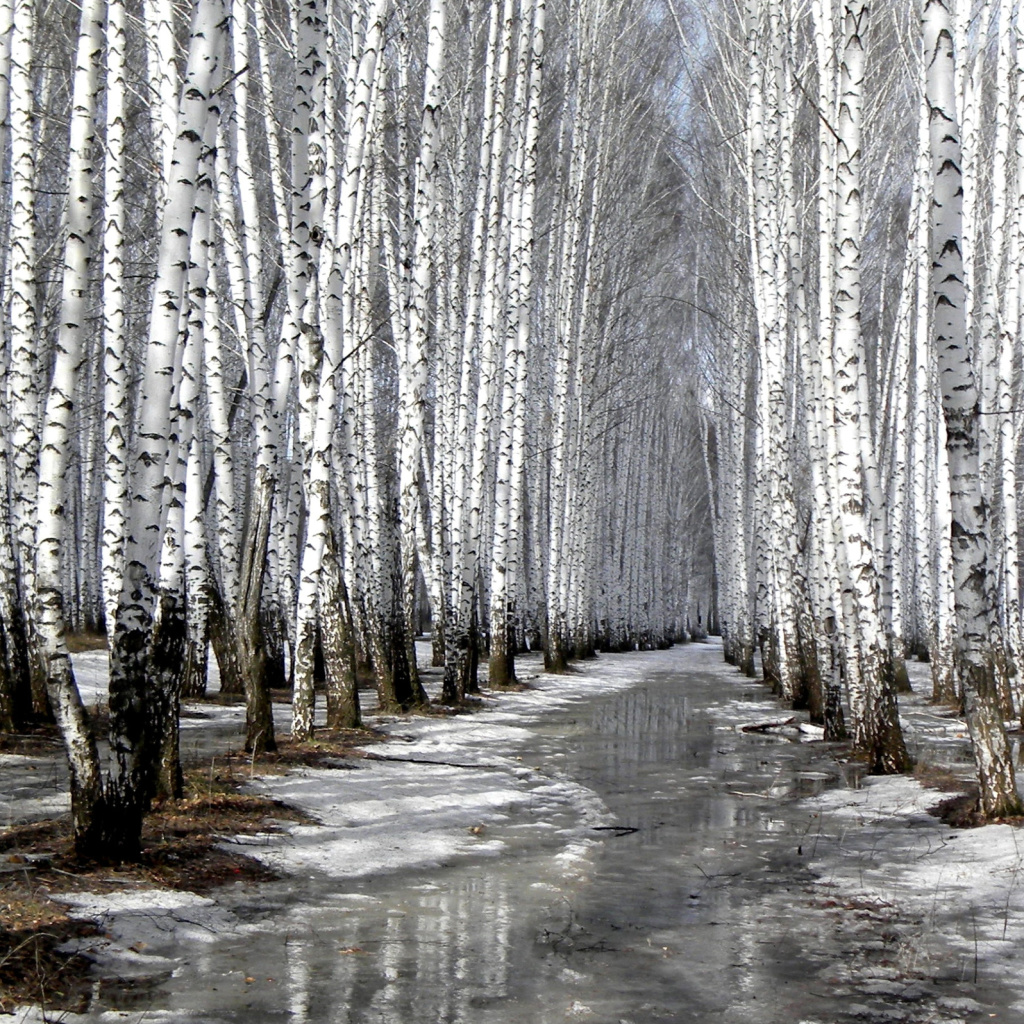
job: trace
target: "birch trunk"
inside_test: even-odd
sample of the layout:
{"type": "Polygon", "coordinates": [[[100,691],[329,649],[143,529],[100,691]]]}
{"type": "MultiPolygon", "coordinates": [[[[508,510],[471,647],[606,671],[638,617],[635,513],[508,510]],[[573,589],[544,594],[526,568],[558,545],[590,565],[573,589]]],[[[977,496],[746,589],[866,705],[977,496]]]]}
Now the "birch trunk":
{"type": "MultiPolygon", "coordinates": [[[[8,317],[10,341],[7,381],[10,426],[11,512],[21,589],[20,600],[25,611],[26,649],[32,652],[31,596],[34,591],[39,445],[41,412],[37,384],[39,373],[38,303],[36,253],[36,163],[37,139],[34,97],[33,59],[37,32],[34,0],[19,0],[15,3],[11,41],[10,123],[11,127],[10,295],[8,317]]],[[[45,718],[49,713],[45,674],[37,658],[31,657],[31,702],[33,715],[45,718]]]]}
{"type": "Polygon", "coordinates": [[[217,88],[225,13],[223,0],[201,0],[194,15],[186,73],[171,160],[172,174],[161,222],[159,254],[149,333],[139,399],[139,423],[131,465],[132,493],[125,550],[125,572],[111,657],[110,694],[112,755],[115,767],[107,790],[103,840],[93,852],[116,858],[138,856],[142,818],[153,792],[156,751],[152,748],[158,710],[153,698],[153,673],[165,674],[171,666],[149,664],[156,604],[161,537],[166,516],[163,485],[172,451],[168,431],[173,385],[180,360],[179,333],[202,144],[208,120],[217,116],[217,88]]]}
{"type": "Polygon", "coordinates": [[[35,574],[36,631],[46,672],[48,691],[64,744],[70,770],[75,845],[79,853],[91,850],[99,839],[103,828],[103,792],[98,751],[76,684],[65,640],[65,608],[61,579],[62,557],[68,540],[67,511],[70,496],[67,484],[77,378],[85,353],[90,265],[93,245],[93,157],[105,11],[103,0],[93,0],[82,7],[73,81],[69,147],[67,233],[65,240],[59,327],[55,362],[43,417],[38,474],[38,518],[35,574]]]}
{"type": "Polygon", "coordinates": [[[107,0],[106,151],[104,168],[103,286],[103,367],[104,449],[102,571],[105,626],[109,645],[113,638],[121,580],[126,510],[129,498],[127,482],[127,450],[129,431],[129,372],[127,363],[125,311],[125,106],[126,12],[123,0],[107,0]]]}
{"type": "Polygon", "coordinates": [[[520,536],[524,513],[522,488],[526,442],[526,368],[529,355],[535,196],[545,5],[526,0],[520,6],[519,58],[513,120],[523,126],[512,166],[513,207],[509,257],[511,282],[499,438],[506,441],[499,451],[496,477],[495,538],[492,552],[489,679],[492,686],[508,686],[515,682],[515,587],[520,578],[524,555],[520,536]]]}
{"type": "MultiPolygon", "coordinates": [[[[19,563],[16,534],[9,514],[0,517],[0,731],[13,731],[28,723],[32,713],[31,686],[27,645],[28,635],[18,569],[19,563]]],[[[0,7],[0,153],[6,153],[11,139],[11,114],[12,48],[14,0],[5,0],[0,7]]],[[[5,439],[12,436],[10,397],[5,386],[0,388],[0,431],[5,439]]],[[[7,442],[0,444],[0,486],[9,487],[13,479],[11,453],[7,442]]],[[[0,375],[6,383],[11,363],[10,339],[6,331],[0,333],[0,375]]],[[[6,283],[10,253],[6,252],[12,241],[9,222],[4,224],[5,255],[0,262],[0,273],[6,283]]]]}
{"type": "Polygon", "coordinates": [[[978,390],[967,338],[966,297],[960,240],[963,232],[961,154],[953,89],[955,78],[952,28],[948,0],[924,0],[923,24],[934,192],[932,223],[932,291],[934,307],[933,336],[938,358],[949,467],[952,514],[952,545],[959,660],[965,708],[981,790],[981,810],[988,818],[1022,813],[1022,804],[1017,793],[1012,756],[998,708],[993,653],[989,639],[994,605],[989,564],[987,507],[982,495],[979,456],[978,390]]]}
{"type": "Polygon", "coordinates": [[[414,195],[411,286],[409,297],[408,347],[399,362],[399,468],[402,592],[408,660],[414,688],[418,686],[414,639],[416,632],[414,613],[418,573],[417,524],[421,518],[420,509],[429,488],[425,480],[425,422],[424,415],[430,351],[429,304],[437,256],[436,241],[438,214],[437,191],[437,160],[441,142],[442,77],[444,72],[447,0],[431,0],[428,18],[420,144],[416,165],[414,195]]]}
{"type": "Polygon", "coordinates": [[[888,773],[905,771],[910,762],[903,741],[896,704],[894,671],[882,621],[876,559],[866,506],[860,417],[866,415],[859,394],[859,379],[864,353],[861,325],[861,125],[864,78],[864,36],[869,12],[862,0],[846,0],[843,11],[843,42],[837,126],[838,142],[836,236],[837,255],[834,298],[835,430],[839,492],[837,498],[846,562],[846,581],[856,619],[856,648],[847,650],[847,663],[857,662],[861,693],[852,695],[854,742],[867,755],[873,772],[888,773]]]}

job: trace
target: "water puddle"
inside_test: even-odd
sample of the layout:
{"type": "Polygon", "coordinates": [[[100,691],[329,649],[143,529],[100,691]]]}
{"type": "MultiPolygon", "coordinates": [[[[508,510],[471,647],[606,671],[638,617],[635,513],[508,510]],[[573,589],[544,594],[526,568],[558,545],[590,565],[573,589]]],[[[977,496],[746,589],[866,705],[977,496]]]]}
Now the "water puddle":
{"type": "MultiPolygon", "coordinates": [[[[486,829],[504,845],[499,856],[339,883],[316,874],[249,889],[240,886],[215,894],[232,923],[183,940],[175,930],[153,930],[137,948],[153,979],[146,987],[118,986],[115,979],[128,965],[108,962],[96,987],[92,1018],[104,1010],[144,1008],[162,1019],[197,1018],[212,1022],[344,1024],[558,1024],[578,1019],[603,1024],[652,1024],[657,1021],[834,1024],[849,1021],[960,1021],[954,1004],[965,992],[954,970],[940,985],[908,969],[899,955],[910,925],[885,907],[830,905],[819,875],[810,868],[822,822],[797,800],[831,787],[859,785],[859,772],[835,762],[824,744],[736,731],[735,722],[778,714],[763,689],[719,666],[716,648],[653,654],[647,680],[630,689],[541,716],[516,751],[524,765],[549,778],[585,787],[607,812],[598,824],[570,811],[522,806],[486,829]]],[[[998,1005],[1003,996],[992,989],[985,997],[998,1005]]]]}

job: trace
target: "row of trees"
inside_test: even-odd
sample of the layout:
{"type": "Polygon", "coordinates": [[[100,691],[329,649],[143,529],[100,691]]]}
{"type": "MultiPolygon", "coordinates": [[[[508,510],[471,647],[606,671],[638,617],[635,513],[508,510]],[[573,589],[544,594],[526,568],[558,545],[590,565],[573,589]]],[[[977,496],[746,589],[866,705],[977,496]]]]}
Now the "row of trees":
{"type": "Polygon", "coordinates": [[[930,660],[936,701],[962,701],[975,751],[985,814],[1020,812],[1004,719],[1014,715],[1021,636],[1017,479],[1020,448],[1024,147],[1024,10],[1009,0],[923,0],[872,7],[861,0],[770,1],[714,4],[701,76],[695,183],[702,269],[695,299],[707,312],[702,328],[709,353],[705,452],[716,486],[714,521],[727,656],[748,671],[760,643],[766,674],[786,697],[818,714],[833,739],[850,734],[876,772],[899,772],[909,764],[895,704],[910,654],[930,660]]]}
{"type": "Polygon", "coordinates": [[[642,2],[535,0],[301,0],[86,0],[79,6],[0,0],[0,152],[4,161],[2,382],[4,514],[0,516],[0,731],[53,713],[69,754],[76,844],[83,855],[133,857],[150,798],[181,785],[176,750],[178,700],[203,691],[211,647],[225,688],[246,694],[248,750],[274,747],[270,688],[292,685],[294,738],[312,736],[315,674],[322,665],[331,727],[358,726],[357,662],[371,666],[382,707],[407,710],[424,701],[412,640],[428,613],[446,702],[475,689],[481,652],[493,686],[514,682],[516,651],[542,645],[551,669],[596,651],[671,643],[708,607],[700,522],[707,515],[695,417],[678,401],[681,323],[670,313],[682,184],[668,112],[674,81],[664,61],[669,24],[642,2]],[[67,632],[105,631],[110,653],[110,757],[105,761],[75,683],[67,632]]]}

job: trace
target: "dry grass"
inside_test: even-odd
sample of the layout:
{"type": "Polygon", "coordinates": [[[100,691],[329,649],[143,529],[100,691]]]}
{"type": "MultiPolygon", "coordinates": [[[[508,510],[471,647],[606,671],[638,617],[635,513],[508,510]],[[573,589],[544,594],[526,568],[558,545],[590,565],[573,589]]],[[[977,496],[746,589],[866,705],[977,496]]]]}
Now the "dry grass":
{"type": "Polygon", "coordinates": [[[99,633],[79,632],[81,633],[69,633],[65,635],[65,641],[70,654],[96,650],[105,650],[107,646],[107,638],[105,634],[99,633]]]}
{"type": "Polygon", "coordinates": [[[12,828],[0,835],[0,851],[6,851],[5,862],[12,868],[0,888],[0,1011],[8,1012],[20,1003],[33,1002],[51,1010],[85,1010],[91,987],[88,957],[60,952],[60,947],[72,938],[97,934],[91,923],[71,920],[62,904],[51,899],[49,894],[70,889],[103,892],[158,886],[204,893],[229,881],[255,882],[274,879],[275,874],[244,854],[218,848],[225,836],[279,831],[281,820],[305,820],[301,814],[276,802],[240,794],[202,794],[164,803],[147,818],[143,834],[143,855],[140,863],[113,868],[78,861],[73,854],[69,824],[64,818],[12,828]]]}
{"type": "Polygon", "coordinates": [[[921,762],[914,766],[914,778],[924,786],[949,795],[928,809],[928,813],[940,819],[944,824],[956,828],[974,828],[990,823],[980,811],[978,786],[975,781],[957,774],[948,766],[921,762]]]}
{"type": "Polygon", "coordinates": [[[19,1004],[34,1002],[52,1009],[81,1011],[87,1006],[90,984],[87,978],[89,963],[83,956],[58,953],[57,948],[72,938],[95,934],[95,928],[85,923],[72,921],[60,907],[38,892],[33,892],[25,883],[9,882],[0,886],[0,918],[4,922],[0,929],[0,1013],[10,1013],[19,1004]]]}
{"type": "Polygon", "coordinates": [[[936,765],[925,762],[918,762],[914,768],[913,776],[922,785],[928,788],[950,793],[963,793],[971,784],[970,780],[957,775],[949,766],[936,765]]]}
{"type": "Polygon", "coordinates": [[[335,730],[318,729],[312,742],[296,743],[287,735],[278,738],[276,750],[254,756],[240,751],[218,756],[204,769],[194,769],[192,785],[213,787],[215,792],[232,791],[248,782],[255,774],[281,774],[298,767],[337,768],[342,761],[361,758],[363,754],[357,748],[385,740],[386,734],[378,730],[364,728],[335,730]],[[205,773],[206,782],[198,778],[205,773]]]}
{"type": "Polygon", "coordinates": [[[185,799],[165,802],[147,818],[143,834],[143,856],[138,864],[112,867],[80,862],[74,856],[68,821],[59,819],[9,829],[0,836],[0,847],[11,870],[0,885],[0,1012],[8,1012],[19,1003],[34,1002],[50,1009],[81,1011],[88,1004],[90,960],[80,954],[59,953],[59,947],[73,937],[97,934],[90,923],[71,920],[61,904],[51,899],[49,894],[73,889],[103,893],[156,886],[204,893],[227,882],[257,882],[275,879],[274,873],[243,853],[219,847],[226,836],[281,831],[281,821],[308,821],[301,813],[271,800],[237,793],[206,792],[189,794],[185,799]]]}
{"type": "Polygon", "coordinates": [[[0,753],[9,753],[32,757],[51,757],[60,755],[62,746],[59,734],[54,726],[50,725],[28,726],[23,733],[0,733],[0,753]]]}
{"type": "Polygon", "coordinates": [[[971,828],[978,827],[991,823],[981,812],[979,804],[979,794],[975,785],[970,792],[960,793],[943,800],[934,806],[928,809],[928,813],[940,819],[944,824],[957,828],[971,828]]]}

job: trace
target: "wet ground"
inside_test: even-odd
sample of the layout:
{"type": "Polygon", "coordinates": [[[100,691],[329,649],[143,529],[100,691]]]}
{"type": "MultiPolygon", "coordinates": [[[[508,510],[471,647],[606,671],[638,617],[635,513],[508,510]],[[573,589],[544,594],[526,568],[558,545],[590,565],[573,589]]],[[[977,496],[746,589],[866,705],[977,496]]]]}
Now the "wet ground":
{"type": "Polygon", "coordinates": [[[487,828],[487,837],[505,844],[500,856],[340,883],[317,873],[248,890],[241,886],[217,896],[223,917],[192,914],[187,902],[172,918],[161,917],[138,943],[136,962],[103,967],[95,989],[94,1020],[105,1010],[147,1011],[147,1019],[341,1024],[550,1024],[578,1019],[610,1024],[653,1024],[660,1021],[765,1024],[1024,1019],[1009,1008],[1015,996],[985,975],[984,966],[930,932],[928,921],[878,899],[859,900],[831,886],[821,867],[845,841],[804,798],[831,787],[858,786],[858,770],[835,760],[842,751],[800,737],[742,733],[736,724],[782,716],[761,687],[723,668],[716,647],[686,648],[650,656],[650,671],[639,685],[539,717],[514,753],[540,775],[579,786],[583,802],[540,814],[525,806],[487,828]]]}

